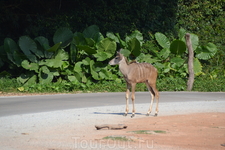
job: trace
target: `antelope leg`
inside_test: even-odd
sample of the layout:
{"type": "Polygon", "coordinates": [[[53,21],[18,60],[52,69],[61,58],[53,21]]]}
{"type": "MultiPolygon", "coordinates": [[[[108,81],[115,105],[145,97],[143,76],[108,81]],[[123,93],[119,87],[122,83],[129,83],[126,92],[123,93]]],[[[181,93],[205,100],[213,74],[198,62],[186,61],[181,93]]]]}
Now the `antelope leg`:
{"type": "Polygon", "coordinates": [[[152,89],[148,82],[146,82],[146,85],[148,89],[151,96],[151,103],[148,111],[146,115],[147,116],[149,116],[151,112],[154,99],[154,94],[152,89]]]}
{"type": "Polygon", "coordinates": [[[158,108],[159,98],[159,94],[157,90],[156,95],[156,109],[155,116],[159,115],[158,114],[158,108]]]}
{"type": "Polygon", "coordinates": [[[124,116],[127,116],[129,109],[129,96],[130,92],[129,88],[127,88],[126,95],[126,107],[125,111],[124,116]]]}
{"type": "Polygon", "coordinates": [[[135,83],[133,84],[132,85],[132,96],[131,96],[133,107],[131,119],[132,118],[135,116],[136,109],[135,111],[135,91],[136,83],[135,83]]]}

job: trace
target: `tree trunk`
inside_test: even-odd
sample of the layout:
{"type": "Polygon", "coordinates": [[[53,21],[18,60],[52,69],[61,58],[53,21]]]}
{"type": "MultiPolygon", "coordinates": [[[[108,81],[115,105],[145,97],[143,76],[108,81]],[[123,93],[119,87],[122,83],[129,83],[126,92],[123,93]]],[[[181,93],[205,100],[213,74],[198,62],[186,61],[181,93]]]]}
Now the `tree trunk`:
{"type": "Polygon", "coordinates": [[[188,67],[189,77],[187,83],[187,90],[190,91],[191,91],[193,86],[194,81],[194,77],[193,62],[194,56],[192,44],[191,40],[190,35],[188,32],[185,36],[186,40],[186,44],[188,49],[188,55],[189,53],[188,60],[188,67]]]}

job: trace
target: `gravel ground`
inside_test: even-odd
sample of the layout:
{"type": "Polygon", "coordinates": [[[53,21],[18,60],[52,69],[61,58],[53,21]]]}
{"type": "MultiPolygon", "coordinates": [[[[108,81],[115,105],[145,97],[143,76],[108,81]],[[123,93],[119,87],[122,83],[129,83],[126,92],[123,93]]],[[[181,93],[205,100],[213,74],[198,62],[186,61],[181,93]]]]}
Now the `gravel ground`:
{"type": "MultiPolygon", "coordinates": [[[[31,141],[30,135],[34,135],[40,132],[57,127],[62,126],[63,128],[68,127],[68,128],[73,127],[78,132],[72,136],[77,137],[82,136],[84,132],[89,132],[89,130],[93,130],[95,124],[108,124],[123,123],[130,119],[131,113],[126,117],[122,116],[124,112],[125,108],[125,104],[123,105],[113,106],[95,107],[74,109],[39,113],[30,114],[16,115],[4,117],[0,117],[0,150],[23,150],[32,148],[33,142],[32,145],[27,144],[31,141]]],[[[159,116],[175,115],[184,114],[194,113],[213,112],[225,112],[225,101],[219,100],[215,100],[213,101],[184,102],[179,102],[163,103],[159,104],[159,116]]],[[[136,104],[136,114],[135,118],[139,118],[144,117],[147,111],[150,104],[136,104]]],[[[75,143],[70,143],[69,147],[73,147],[75,143]]],[[[38,143],[38,145],[42,145],[47,143],[38,143]]],[[[130,104],[130,112],[132,108],[130,104]]],[[[155,113],[152,111],[152,115],[155,113]]],[[[46,135],[46,139],[47,137],[50,135],[46,135]]],[[[153,106],[154,111],[155,106],[153,106]]]]}

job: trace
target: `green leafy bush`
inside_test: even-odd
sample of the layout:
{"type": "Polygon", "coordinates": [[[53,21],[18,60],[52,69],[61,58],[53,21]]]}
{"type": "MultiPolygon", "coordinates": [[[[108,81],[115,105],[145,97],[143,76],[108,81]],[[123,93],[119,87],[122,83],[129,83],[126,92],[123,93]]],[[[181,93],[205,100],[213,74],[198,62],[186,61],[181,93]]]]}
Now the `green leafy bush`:
{"type": "MultiPolygon", "coordinates": [[[[182,27],[179,31],[179,39],[174,39],[171,43],[168,37],[162,33],[157,32],[154,36],[158,44],[162,49],[160,51],[160,48],[155,50],[151,50],[153,51],[152,55],[149,56],[149,59],[152,58],[151,61],[155,66],[158,69],[159,73],[159,77],[162,78],[167,76],[178,77],[183,77],[183,78],[187,77],[188,72],[187,65],[187,61],[188,61],[186,44],[185,37],[185,33],[187,33],[182,27]]],[[[215,55],[217,51],[217,47],[213,43],[209,43],[205,46],[201,46],[199,43],[199,39],[197,35],[193,34],[191,34],[192,46],[195,54],[194,63],[194,71],[196,76],[202,74],[203,74],[202,69],[202,65],[199,59],[204,60],[208,60],[215,56],[215,55]]],[[[143,62],[146,58],[142,56],[141,56],[143,62]]]]}
{"type": "MultiPolygon", "coordinates": [[[[59,28],[54,34],[52,42],[47,39],[47,38],[40,36],[33,39],[27,36],[20,37],[17,44],[13,39],[6,38],[3,45],[0,50],[8,56],[3,59],[3,63],[8,63],[13,66],[10,68],[15,68],[20,71],[17,80],[20,86],[17,90],[22,91],[35,91],[35,89],[41,92],[47,88],[51,91],[63,91],[63,88],[68,90],[83,89],[87,89],[92,87],[96,84],[102,84],[108,86],[105,83],[111,80],[115,82],[115,84],[120,84],[123,82],[122,75],[118,70],[118,66],[112,66],[108,65],[108,61],[112,58],[118,49],[121,48],[120,52],[122,53],[131,60],[135,59],[139,62],[146,62],[151,63],[158,69],[159,75],[159,79],[164,82],[159,82],[159,89],[166,90],[177,90],[175,91],[185,90],[185,84],[188,72],[187,71],[187,51],[184,36],[186,32],[184,29],[180,29],[179,34],[179,39],[174,39],[171,41],[165,34],[158,32],[151,38],[155,38],[155,42],[151,41],[144,42],[142,33],[136,30],[123,38],[117,33],[108,32],[104,38],[99,29],[96,25],[92,25],[84,30],[83,32],[77,32],[73,33],[69,28],[59,28]],[[174,83],[174,85],[168,84],[168,82],[174,83]],[[53,43],[51,47],[49,43],[53,43]],[[147,49],[152,47],[152,49],[148,50],[147,49]]],[[[194,66],[195,75],[204,74],[202,70],[202,64],[200,60],[206,61],[214,57],[217,51],[217,47],[213,43],[209,43],[204,46],[200,46],[198,36],[194,34],[191,34],[193,48],[195,53],[194,66]]],[[[215,78],[216,71],[212,72],[210,78],[215,78]]],[[[142,90],[146,90],[146,88],[141,86],[137,86],[137,89],[142,90]]]]}

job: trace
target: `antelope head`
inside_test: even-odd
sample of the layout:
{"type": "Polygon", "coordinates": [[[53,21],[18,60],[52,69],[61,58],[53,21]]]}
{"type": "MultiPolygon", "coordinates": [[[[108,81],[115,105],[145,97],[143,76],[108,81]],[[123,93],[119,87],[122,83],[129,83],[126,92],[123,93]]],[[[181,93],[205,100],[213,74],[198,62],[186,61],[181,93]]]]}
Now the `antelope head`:
{"type": "Polygon", "coordinates": [[[120,61],[124,59],[124,56],[119,52],[118,51],[116,57],[112,59],[109,63],[111,65],[116,65],[120,63],[120,61]]]}

